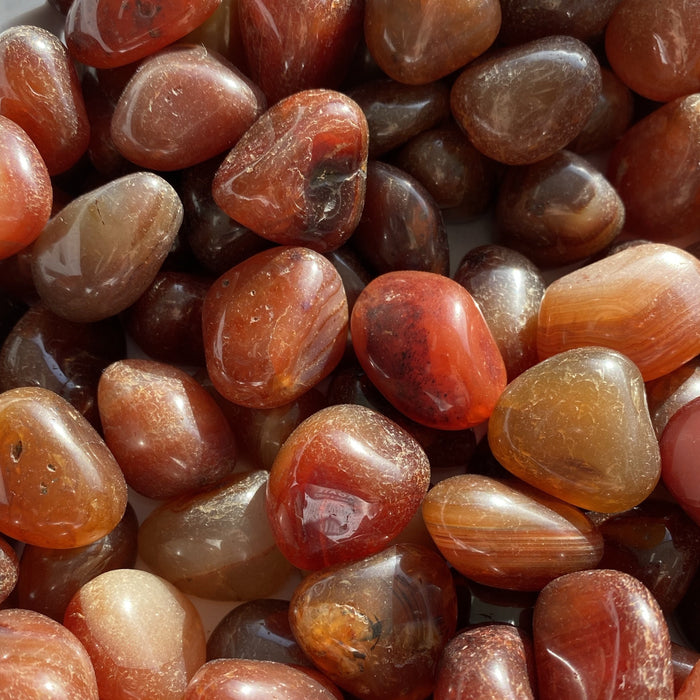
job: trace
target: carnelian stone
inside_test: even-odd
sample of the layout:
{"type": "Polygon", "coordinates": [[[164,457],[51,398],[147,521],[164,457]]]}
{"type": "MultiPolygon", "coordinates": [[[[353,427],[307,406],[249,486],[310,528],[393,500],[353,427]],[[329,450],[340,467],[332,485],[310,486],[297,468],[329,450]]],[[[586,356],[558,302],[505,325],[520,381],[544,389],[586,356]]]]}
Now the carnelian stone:
{"type": "Polygon", "coordinates": [[[206,361],[211,381],[218,392],[228,400],[253,408],[271,408],[289,403],[329,375],[341,359],[345,348],[348,320],[347,302],[340,276],[331,263],[321,255],[304,247],[277,247],[255,255],[231,269],[214,283],[205,297],[202,314],[206,361]]]}
{"type": "Polygon", "coordinates": [[[298,92],[278,102],[260,117],[235,144],[215,175],[212,188],[215,201],[231,217],[260,235],[277,243],[305,246],[323,253],[338,247],[349,237],[359,221],[364,200],[368,147],[367,121],[360,107],[348,97],[334,90],[318,89],[298,92]]]}
{"type": "Polygon", "coordinates": [[[236,460],[236,444],[234,435],[222,411],[207,390],[181,368],[146,359],[125,359],[113,363],[103,371],[98,387],[98,406],[106,443],[116,458],[129,485],[141,494],[154,499],[166,499],[196,491],[218,483],[233,471],[236,460]]]}
{"type": "Polygon", "coordinates": [[[89,324],[71,322],[56,315],[39,302],[30,307],[17,322],[6,338],[0,350],[0,391],[23,386],[37,386],[52,390],[67,400],[86,417],[95,428],[101,431],[97,401],[97,385],[103,369],[126,355],[126,343],[123,330],[116,317],[89,324]]]}
{"type": "Polygon", "coordinates": [[[200,616],[192,602],[172,585],[149,572],[132,569],[118,569],[103,573],[81,587],[69,604],[64,620],[65,626],[77,636],[89,654],[95,670],[100,700],[114,700],[131,696],[144,700],[181,700],[189,680],[206,660],[206,640],[200,616]]]}
{"type": "Polygon", "coordinates": [[[697,238],[697,222],[700,215],[700,170],[696,167],[700,156],[700,94],[692,94],[672,101],[658,108],[631,126],[617,143],[610,156],[606,174],[625,204],[626,220],[625,230],[638,238],[668,241],[689,236],[693,243],[697,238]]]}
{"type": "Polygon", "coordinates": [[[310,665],[309,661],[301,650],[292,633],[289,621],[289,601],[280,599],[262,598],[243,602],[235,607],[220,620],[210,635],[207,642],[207,656],[209,660],[220,658],[236,658],[273,661],[293,665],[310,665]]]}
{"type": "Polygon", "coordinates": [[[650,494],[659,480],[661,467],[658,444],[647,409],[642,378],[636,366],[625,356],[608,348],[588,347],[566,351],[537,364],[512,381],[502,394],[489,420],[488,441],[495,457],[511,473],[545,492],[585,509],[606,512],[619,512],[638,505],[650,494]]]}
{"type": "Polygon", "coordinates": [[[700,260],[676,247],[664,244],[645,243],[622,250],[576,270],[556,280],[547,288],[540,307],[537,342],[539,358],[546,358],[571,348],[594,345],[608,347],[627,355],[639,368],[645,381],[655,379],[674,370],[700,353],[700,334],[688,331],[700,324],[700,260]]]}
{"type": "Polygon", "coordinates": [[[625,218],[625,210],[621,199],[606,177],[585,159],[570,151],[560,150],[555,154],[539,162],[517,168],[511,168],[506,174],[499,189],[496,211],[499,240],[505,245],[520,251],[539,266],[560,266],[580,261],[605,249],[620,234],[625,218]]]}
{"type": "Polygon", "coordinates": [[[266,108],[266,100],[259,88],[224,58],[209,51],[202,46],[179,46],[165,49],[143,61],[125,88],[116,105],[111,122],[111,135],[114,143],[123,156],[140,167],[163,171],[178,170],[204,161],[230,149],[266,108]]]}
{"type": "Polygon", "coordinates": [[[546,286],[542,273],[528,257],[510,248],[493,243],[473,248],[463,256],[455,272],[454,279],[467,289],[479,306],[501,352],[510,380],[538,362],[536,339],[539,308],[546,286]]]}
{"type": "Polygon", "coordinates": [[[367,171],[366,195],[362,215],[349,243],[357,251],[368,266],[378,274],[398,270],[419,270],[445,275],[449,274],[449,241],[440,210],[430,193],[415,179],[395,166],[379,161],[369,161],[367,171]]]}
{"type": "Polygon", "coordinates": [[[74,322],[98,321],[119,313],[135,302],[151,284],[170,249],[182,221],[182,204],[174,188],[162,178],[152,173],[140,172],[120,178],[76,198],[50,220],[33,246],[32,274],[39,296],[54,313],[74,322]]]}
{"type": "Polygon", "coordinates": [[[6,258],[20,251],[35,240],[50,217],[52,205],[53,195],[49,174],[45,163],[36,147],[24,130],[8,118],[0,115],[0,215],[4,224],[0,236],[0,259],[6,258]]]}
{"type": "Polygon", "coordinates": [[[393,79],[407,84],[424,84],[439,79],[460,68],[487,50],[497,37],[501,20],[501,10],[498,0],[429,0],[425,2],[407,4],[401,0],[366,0],[364,26],[365,40],[373,58],[382,70],[393,79]]]}
{"type": "Polygon", "coordinates": [[[683,0],[671,0],[661,3],[650,0],[621,0],[613,13],[605,31],[605,48],[606,56],[613,70],[632,90],[649,99],[659,102],[667,102],[676,98],[700,91],[700,10],[696,3],[683,0]]]}
{"type": "Polygon", "coordinates": [[[133,567],[136,562],[138,521],[133,507],[129,503],[122,519],[110,532],[89,545],[67,549],[53,549],[26,544],[22,551],[17,589],[17,602],[20,607],[35,610],[62,623],[69,602],[80,587],[96,576],[108,570],[133,567]]]}
{"type": "Polygon", "coordinates": [[[107,446],[89,422],[70,404],[53,391],[36,387],[23,387],[0,393],[0,467],[3,497],[0,501],[0,532],[27,543],[52,548],[68,548],[90,544],[112,530],[122,517],[127,503],[127,490],[123,475],[107,446]]]}
{"type": "Polygon", "coordinates": [[[475,301],[463,287],[447,277],[424,271],[397,271],[387,273],[372,280],[359,296],[352,313],[351,332],[357,358],[370,379],[390,402],[413,421],[433,427],[451,430],[461,430],[486,421],[506,383],[506,370],[498,347],[475,301]]]}
{"type": "Polygon", "coordinates": [[[634,508],[618,514],[603,516],[599,514],[589,514],[604,538],[605,548],[598,568],[616,569],[630,574],[641,581],[650,590],[665,613],[671,614],[684,596],[700,564],[700,527],[688,517],[677,503],[649,498],[634,508]]]}
{"type": "Polygon", "coordinates": [[[308,674],[289,665],[271,661],[243,659],[220,659],[210,661],[201,667],[191,680],[186,689],[183,700],[198,700],[205,698],[220,700],[268,700],[272,698],[283,698],[287,700],[335,700],[338,696],[308,674]]]}
{"type": "Polygon", "coordinates": [[[4,538],[0,537],[0,604],[4,603],[15,589],[19,575],[19,562],[17,554],[13,546],[4,538]]]}
{"type": "Polygon", "coordinates": [[[157,574],[170,581],[186,593],[209,599],[228,600],[246,600],[271,594],[280,588],[293,569],[278,550],[266,516],[265,495],[268,473],[262,470],[234,474],[220,485],[209,490],[165,502],[152,511],[141,525],[139,532],[139,553],[144,562],[157,574]]]}
{"type": "Polygon", "coordinates": [[[550,36],[505,49],[466,67],[452,87],[451,102],[453,115],[477,148],[490,158],[512,165],[528,164],[546,158],[562,148],[581,131],[596,105],[601,89],[600,66],[595,56],[585,43],[570,36],[550,36]]]}
{"type": "Polygon", "coordinates": [[[700,357],[696,357],[673,371],[647,383],[646,387],[647,399],[650,413],[656,434],[660,438],[670,418],[681,408],[693,399],[700,397],[700,357]]]}
{"type": "Polygon", "coordinates": [[[56,36],[42,28],[31,26],[15,26],[0,33],[0,113],[20,126],[35,144],[51,176],[64,172],[77,162],[88,148],[90,128],[77,73],[64,46],[56,36]]]}
{"type": "Polygon", "coordinates": [[[362,34],[364,0],[358,0],[298,0],[292,4],[285,0],[237,0],[242,45],[249,73],[272,103],[299,91],[315,88],[337,88],[347,73],[353,56],[362,34]]]}
{"type": "Polygon", "coordinates": [[[676,695],[676,700],[693,700],[700,696],[700,662],[696,662],[696,663],[676,695]]]}
{"type": "Polygon", "coordinates": [[[431,694],[438,659],[445,645],[454,634],[457,614],[455,591],[449,568],[438,554],[420,546],[404,544],[395,546],[355,563],[330,567],[309,575],[297,587],[290,602],[290,622],[293,632],[301,647],[314,664],[339,686],[356,697],[374,700],[394,700],[399,697],[409,700],[421,700],[431,694]]]}
{"type": "Polygon", "coordinates": [[[540,593],[534,610],[534,642],[538,683],[538,695],[541,700],[553,700],[565,697],[572,700],[582,700],[593,697],[613,697],[622,700],[670,700],[674,697],[669,631],[661,610],[651,594],[637,579],[625,573],[602,569],[567,574],[552,582],[540,593]]]}
{"type": "Polygon", "coordinates": [[[98,688],[94,670],[89,656],[78,639],[61,624],[37,612],[20,609],[0,609],[0,687],[5,696],[14,700],[32,700],[40,698],[64,698],[68,700],[98,700],[98,688]]]}
{"type": "Polygon", "coordinates": [[[74,0],[66,18],[65,32],[67,48],[76,60],[87,65],[102,68],[111,68],[126,65],[149,55],[179,39],[201,24],[217,9],[222,0],[138,0],[126,3],[121,0],[74,0]]]}
{"type": "Polygon", "coordinates": [[[367,118],[369,133],[369,158],[377,158],[404,143],[414,136],[446,120],[450,114],[449,88],[442,82],[434,82],[422,85],[408,85],[385,78],[367,82],[354,87],[348,91],[348,96],[358,103],[367,118]]]}
{"type": "Polygon", "coordinates": [[[434,700],[493,700],[497,699],[520,700],[534,700],[535,674],[532,641],[528,635],[510,625],[486,624],[464,630],[451,640],[443,651],[438,668],[436,686],[433,695],[434,700]]]}
{"type": "Polygon", "coordinates": [[[596,527],[584,514],[572,506],[515,480],[500,480],[476,474],[463,474],[442,480],[431,489],[423,503],[423,514],[427,529],[443,555],[452,566],[470,579],[489,586],[519,590],[538,590],[560,575],[574,571],[596,567],[603,553],[603,539],[596,527]]]}
{"type": "Polygon", "coordinates": [[[681,506],[696,523],[700,524],[700,474],[697,468],[697,453],[700,442],[700,398],[695,398],[677,411],[669,420],[661,436],[660,443],[662,466],[662,476],[664,483],[681,506]]]}
{"type": "MultiPolygon", "coordinates": [[[[674,680],[674,689],[676,693],[676,700],[678,700],[678,693],[694,667],[700,659],[700,653],[673,641],[672,642],[672,661],[674,680]]],[[[686,700],[691,700],[687,697],[686,700]]]]}
{"type": "Polygon", "coordinates": [[[381,414],[359,405],[345,404],[325,408],[305,420],[286,440],[272,465],[267,491],[267,512],[278,546],[287,559],[300,569],[315,570],[334,564],[357,560],[383,549],[407,524],[418,508],[429,486],[430,468],[427,457],[413,437],[381,414]]]}

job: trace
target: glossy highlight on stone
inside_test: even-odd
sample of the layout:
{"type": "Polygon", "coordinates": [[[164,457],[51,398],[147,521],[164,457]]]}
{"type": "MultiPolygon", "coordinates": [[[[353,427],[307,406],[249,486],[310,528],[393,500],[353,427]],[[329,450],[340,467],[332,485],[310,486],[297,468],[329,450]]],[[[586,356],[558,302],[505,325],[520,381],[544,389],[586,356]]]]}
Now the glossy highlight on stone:
{"type": "Polygon", "coordinates": [[[228,400],[248,407],[271,408],[289,403],[328,376],[341,360],[345,348],[348,320],[348,307],[340,275],[325,257],[309,249],[301,247],[277,247],[252,256],[227,272],[214,283],[205,297],[202,314],[206,362],[210,378],[217,391],[228,400]]]}
{"type": "Polygon", "coordinates": [[[569,349],[584,346],[605,346],[624,354],[637,365],[645,381],[655,379],[674,370],[700,353],[700,334],[696,330],[700,321],[700,261],[682,249],[665,244],[646,243],[625,249],[576,270],[556,280],[547,288],[540,307],[537,342],[539,356],[543,359],[569,349]]]}
{"type": "Polygon", "coordinates": [[[670,700],[674,697],[670,638],[667,624],[658,605],[649,591],[635,578],[625,573],[603,569],[572,573],[550,583],[539,595],[534,611],[534,643],[538,682],[538,695],[541,700],[557,700],[563,697],[573,700],[582,700],[593,697],[612,697],[622,700],[670,700]]]}
{"type": "Polygon", "coordinates": [[[215,175],[212,190],[215,201],[229,216],[262,236],[279,244],[306,246],[323,253],[336,248],[348,239],[359,221],[364,199],[368,149],[367,121],[360,107],[347,96],[334,90],[317,89],[298,92],[276,103],[251,126],[233,147],[215,175]]]}
{"type": "Polygon", "coordinates": [[[439,555],[423,547],[405,544],[394,546],[358,562],[332,567],[310,574],[297,587],[290,602],[290,625],[301,647],[314,664],[339,686],[357,698],[371,700],[394,700],[399,697],[409,700],[424,700],[433,690],[436,666],[442,650],[455,631],[457,610],[454,585],[448,567],[439,555]]]}
{"type": "Polygon", "coordinates": [[[65,30],[67,47],[72,56],[81,63],[99,68],[112,68],[126,65],[149,55],[181,38],[204,22],[221,4],[221,0],[137,0],[130,2],[119,0],[74,0],[67,14],[65,30]]]}
{"type": "Polygon", "coordinates": [[[432,427],[455,430],[471,427],[486,420],[506,383],[506,370],[498,347],[475,301],[463,287],[447,277],[424,271],[396,271],[381,275],[370,282],[360,295],[352,312],[351,331],[356,355],[367,375],[385,397],[399,410],[414,421],[432,427]]]}
{"type": "Polygon", "coordinates": [[[496,39],[501,21],[501,12],[498,0],[430,0],[421,2],[400,0],[366,0],[364,26],[365,40],[371,54],[381,69],[394,80],[410,84],[425,84],[444,77],[468,63],[486,51],[496,39]]]}
{"type": "Polygon", "coordinates": [[[613,350],[599,347],[585,347],[562,352],[530,368],[510,383],[497,402],[488,424],[488,441],[494,456],[510,472],[533,486],[562,500],[585,509],[604,512],[619,512],[638,505],[653,491],[660,477],[661,465],[658,444],[648,412],[642,378],[638,368],[625,356],[613,350]]]}
{"type": "Polygon", "coordinates": [[[465,474],[448,477],[432,487],[424,500],[422,508],[426,527],[442,554],[453,567],[473,581],[494,587],[518,590],[539,590],[552,580],[566,573],[596,567],[603,553],[603,539],[594,524],[576,508],[516,480],[500,480],[476,474],[465,474]]]}
{"type": "Polygon", "coordinates": [[[0,395],[0,532],[26,543],[55,548],[70,548],[90,544],[112,530],[122,517],[127,504],[127,490],[123,475],[111,453],[100,436],[84,417],[64,399],[51,390],[35,387],[24,387],[8,390],[0,395]]]}
{"type": "Polygon", "coordinates": [[[124,157],[141,167],[161,171],[180,170],[228,151],[262,113],[268,104],[259,87],[225,59],[199,46],[181,45],[165,49],[143,61],[123,91],[115,107],[111,123],[111,136],[116,147],[124,157]]]}
{"type": "Polygon", "coordinates": [[[594,108],[601,90],[600,66],[595,56],[584,42],[569,36],[551,36],[508,48],[467,66],[452,86],[451,101],[453,115],[477,148],[490,158],[511,165],[529,164],[546,158],[562,148],[580,132],[594,108]]]}
{"type": "Polygon", "coordinates": [[[283,444],[271,468],[266,500],[268,517],[279,547],[288,560],[300,569],[315,570],[331,565],[361,559],[384,549],[407,524],[418,508],[429,486],[430,468],[426,455],[413,437],[381,414],[363,406],[344,403],[323,409],[301,423],[283,444]]]}
{"type": "Polygon", "coordinates": [[[136,301],[152,282],[169,251],[182,221],[183,213],[182,204],[173,186],[154,173],[141,172],[119,178],[74,199],[50,220],[33,246],[32,274],[37,291],[44,302],[55,314],[76,322],[97,321],[119,313],[136,301]]]}

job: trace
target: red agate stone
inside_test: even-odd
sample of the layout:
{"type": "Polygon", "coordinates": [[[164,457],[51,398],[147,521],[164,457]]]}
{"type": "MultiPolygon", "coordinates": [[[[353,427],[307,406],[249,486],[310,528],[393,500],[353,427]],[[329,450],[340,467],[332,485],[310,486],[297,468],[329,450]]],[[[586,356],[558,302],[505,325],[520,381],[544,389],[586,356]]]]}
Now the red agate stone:
{"type": "Polygon", "coordinates": [[[600,66],[594,54],[586,44],[571,36],[550,36],[505,49],[466,67],[453,85],[451,99],[453,114],[473,143],[482,153],[496,160],[513,165],[532,163],[554,154],[574,138],[582,129],[595,106],[601,90],[600,66]]]}
{"type": "Polygon", "coordinates": [[[272,465],[267,492],[267,512],[278,546],[287,559],[300,569],[317,569],[334,564],[360,559],[384,548],[408,523],[418,508],[428,488],[431,470],[426,455],[413,437],[383,415],[363,406],[346,404],[325,408],[305,420],[286,440],[272,465]]]}
{"type": "Polygon", "coordinates": [[[0,34],[0,113],[20,126],[28,135],[42,156],[49,174],[53,175],[64,172],[77,162],[87,149],[90,136],[90,127],[76,70],[64,46],[57,37],[45,29],[26,25],[9,28],[0,34]]]}
{"type": "Polygon", "coordinates": [[[0,484],[0,532],[27,543],[52,548],[69,548],[90,544],[112,530],[122,517],[127,503],[127,490],[123,475],[113,456],[97,432],[75,408],[53,391],[36,387],[21,387],[0,393],[0,484]]]}
{"type": "Polygon", "coordinates": [[[212,188],[215,201],[230,217],[266,238],[280,244],[307,246],[322,253],[340,246],[351,235],[359,220],[363,208],[368,151],[368,132],[367,121],[360,107],[346,95],[332,90],[317,89],[298,92],[276,103],[253,124],[233,147],[215,175],[212,188]]]}
{"type": "Polygon", "coordinates": [[[560,577],[542,590],[535,606],[533,628],[538,685],[538,695],[541,700],[582,700],[594,697],[612,697],[622,700],[670,700],[674,697],[669,630],[661,610],[650,592],[635,578],[622,572],[600,569],[573,573],[560,577]]]}
{"type": "Polygon", "coordinates": [[[550,357],[565,350],[583,346],[605,346],[626,355],[637,365],[645,381],[655,379],[674,370],[700,353],[700,334],[689,331],[700,324],[700,260],[680,248],[664,244],[644,243],[615,253],[557,279],[547,288],[540,306],[537,342],[539,358],[550,357]]]}
{"type": "Polygon", "coordinates": [[[501,23],[501,10],[498,0],[433,0],[408,4],[401,0],[366,0],[364,25],[365,40],[373,58],[382,70],[393,79],[403,83],[416,84],[428,83],[441,78],[458,69],[487,50],[496,39],[501,23]]]}
{"type": "Polygon", "coordinates": [[[149,55],[181,38],[201,24],[217,9],[222,0],[137,0],[125,3],[121,0],[74,0],[66,18],[66,42],[71,55],[79,62],[100,68],[111,68],[126,65],[149,55]]]}
{"type": "Polygon", "coordinates": [[[290,3],[286,0],[237,0],[242,46],[250,75],[272,103],[301,90],[313,88],[337,88],[346,74],[361,36],[364,11],[364,0],[299,0],[290,3]]]}
{"type": "Polygon", "coordinates": [[[669,420],[661,436],[660,443],[662,466],[662,477],[665,484],[681,506],[696,523],[700,524],[700,471],[698,471],[698,449],[700,449],[700,398],[695,398],[677,411],[669,420]]]}
{"type": "Polygon", "coordinates": [[[369,283],[361,293],[352,312],[351,330],[355,352],[369,378],[392,404],[412,420],[432,427],[455,430],[471,427],[487,419],[506,383],[506,370],[498,347],[474,299],[461,285],[447,277],[424,271],[395,271],[379,276],[369,283]]]}
{"type": "Polygon", "coordinates": [[[214,387],[226,399],[248,407],[271,408],[291,402],[330,374],[342,358],[347,338],[348,307],[340,275],[325,257],[307,248],[297,247],[276,247],[253,256],[233,268],[214,283],[205,297],[203,308],[203,330],[207,368],[214,387]]]}

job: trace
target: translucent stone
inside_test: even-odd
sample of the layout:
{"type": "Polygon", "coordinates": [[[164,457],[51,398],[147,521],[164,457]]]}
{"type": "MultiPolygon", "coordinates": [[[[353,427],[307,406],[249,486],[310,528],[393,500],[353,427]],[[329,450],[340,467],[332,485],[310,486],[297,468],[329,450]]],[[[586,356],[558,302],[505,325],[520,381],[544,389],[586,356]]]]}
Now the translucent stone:
{"type": "Polygon", "coordinates": [[[377,277],[363,290],[352,312],[351,331],[357,358],[370,379],[395,407],[414,421],[432,427],[453,430],[468,428],[487,420],[506,382],[506,370],[496,343],[475,301],[462,286],[445,276],[423,271],[395,271],[377,277]]]}
{"type": "Polygon", "coordinates": [[[700,94],[690,94],[659,107],[632,125],[622,136],[613,149],[608,162],[607,176],[624,202],[626,211],[625,230],[635,237],[661,241],[682,240],[684,236],[692,241],[697,240],[697,222],[700,215],[700,172],[696,166],[700,155],[700,94]]]}
{"type": "Polygon", "coordinates": [[[191,493],[218,484],[234,470],[237,454],[235,437],[225,416],[209,392],[182,369],[152,360],[131,358],[115,362],[103,371],[98,387],[98,404],[105,440],[118,462],[128,484],[139,493],[153,499],[166,499],[191,493]]]}
{"type": "Polygon", "coordinates": [[[2,609],[0,613],[0,687],[5,696],[14,700],[32,700],[36,698],[64,698],[68,700],[98,700],[98,688],[94,671],[90,658],[80,642],[70,631],[57,622],[37,612],[20,609],[2,609]]]}
{"type": "Polygon", "coordinates": [[[326,258],[310,249],[299,247],[278,247],[257,254],[234,267],[215,282],[205,298],[203,309],[203,330],[207,368],[214,387],[226,399],[252,408],[274,408],[292,401],[327,377],[340,361],[345,349],[348,321],[347,303],[340,275],[326,258]]]}
{"type": "Polygon", "coordinates": [[[401,145],[414,136],[446,120],[450,114],[449,90],[446,84],[437,81],[421,85],[410,85],[384,78],[367,82],[354,87],[348,91],[348,95],[361,107],[368,121],[369,137],[369,157],[375,159],[401,145]]]}
{"type": "Polygon", "coordinates": [[[534,613],[534,640],[539,696],[541,700],[567,699],[576,700],[594,697],[614,697],[623,700],[671,700],[673,696],[673,681],[669,632],[660,608],[649,591],[635,578],[625,573],[601,569],[574,573],[563,576],[551,583],[539,594],[534,613]]]}
{"type": "Polygon", "coordinates": [[[170,0],[166,3],[144,0],[126,4],[121,0],[74,0],[67,15],[65,29],[66,43],[71,54],[80,63],[101,68],[113,68],[132,63],[149,55],[181,38],[201,24],[217,9],[222,0],[170,0]]]}
{"type": "Polygon", "coordinates": [[[613,70],[632,90],[646,98],[659,102],[667,102],[676,98],[700,91],[700,37],[700,14],[696,5],[682,0],[667,0],[663,4],[651,0],[622,0],[617,6],[608,23],[605,34],[605,54],[613,70]]]}
{"type": "Polygon", "coordinates": [[[259,87],[225,59],[201,46],[182,45],[165,49],[143,61],[119,98],[111,122],[111,136],[116,147],[127,159],[141,167],[161,171],[179,170],[221,154],[230,149],[266,108],[267,102],[259,87]]]}
{"type": "Polygon", "coordinates": [[[108,570],[133,567],[136,562],[138,521],[133,507],[128,504],[123,517],[111,531],[91,544],[67,549],[53,549],[26,544],[22,551],[17,589],[17,602],[20,607],[35,610],[62,623],[69,602],[80,587],[98,575],[108,570]]]}
{"type": "Polygon", "coordinates": [[[337,88],[347,73],[353,55],[362,35],[364,2],[360,0],[298,0],[292,4],[284,0],[238,0],[238,16],[240,24],[242,46],[250,75],[266,94],[271,104],[296,92],[313,88],[337,88]]]}
{"type": "Polygon", "coordinates": [[[215,698],[219,700],[268,700],[272,698],[283,698],[287,700],[335,700],[341,696],[335,694],[302,670],[283,664],[271,661],[235,659],[220,659],[210,661],[201,667],[190,681],[183,696],[183,700],[198,700],[202,698],[215,698]]]}
{"type": "Polygon", "coordinates": [[[191,601],[168,582],[148,572],[134,569],[118,569],[101,574],[80,588],[69,604],[64,621],[65,626],[76,635],[89,654],[96,674],[100,700],[114,700],[131,696],[144,700],[180,700],[191,677],[206,660],[206,639],[199,614],[191,601]]]}
{"type": "Polygon", "coordinates": [[[584,346],[605,346],[627,355],[638,367],[645,381],[655,379],[674,370],[700,353],[700,334],[687,332],[700,321],[700,260],[678,248],[664,244],[646,243],[625,249],[576,270],[556,280],[547,288],[540,307],[537,344],[540,358],[546,358],[568,349],[584,346]]]}
{"type": "Polygon", "coordinates": [[[493,244],[474,247],[463,256],[454,274],[454,279],[467,289],[479,306],[501,352],[510,380],[538,362],[536,339],[539,308],[546,286],[542,274],[532,261],[523,254],[504,246],[493,244]]]}
{"type": "Polygon", "coordinates": [[[244,602],[236,606],[220,620],[208,638],[207,647],[207,659],[226,658],[236,658],[273,661],[293,665],[306,665],[310,663],[295,640],[289,622],[289,601],[280,599],[262,598],[244,602]]]}
{"type": "Polygon", "coordinates": [[[14,548],[9,541],[0,536],[0,604],[4,603],[13,592],[17,583],[19,574],[19,560],[14,548]]]}
{"type": "Polygon", "coordinates": [[[409,700],[422,700],[432,692],[437,662],[444,647],[454,633],[456,624],[456,599],[450,571],[442,558],[430,550],[413,545],[397,545],[358,562],[332,567],[310,574],[297,586],[290,603],[290,623],[294,634],[303,650],[315,665],[342,688],[358,698],[377,700],[394,700],[399,697],[409,700]]]}
{"type": "Polygon", "coordinates": [[[676,700],[692,700],[700,695],[700,663],[696,663],[676,695],[676,700]]]}
{"type": "Polygon", "coordinates": [[[362,215],[349,243],[376,274],[399,270],[418,270],[445,275],[449,274],[449,242],[440,210],[429,192],[415,179],[395,166],[379,161],[370,161],[368,165],[366,192],[362,215]]]}
{"type": "Polygon", "coordinates": [[[234,474],[218,487],[186,497],[165,502],[152,511],[141,525],[139,532],[139,554],[152,571],[173,583],[186,593],[205,598],[223,600],[248,600],[272,594],[280,588],[292,572],[292,568],[278,550],[265,512],[265,491],[269,473],[259,470],[234,474]]]}
{"type": "Polygon", "coordinates": [[[276,103],[248,129],[231,150],[215,175],[212,188],[215,201],[229,216],[262,236],[279,244],[306,246],[322,253],[338,247],[347,240],[359,221],[364,199],[368,149],[368,132],[367,121],[360,107],[347,96],[334,90],[318,89],[298,92],[276,103]]]}
{"type": "Polygon", "coordinates": [[[37,291],[44,302],[55,314],[76,322],[97,321],[119,313],[136,301],[150,285],[169,251],[182,221],[182,205],[176,192],[163,178],[151,173],[142,172],[122,177],[76,198],[50,220],[33,246],[32,274],[37,291]]]}
{"type": "Polygon", "coordinates": [[[576,508],[516,480],[499,480],[476,474],[463,474],[442,480],[430,490],[423,502],[423,514],[426,526],[442,554],[453,567],[470,579],[489,586],[519,590],[538,590],[555,578],[566,573],[596,567],[603,553],[603,540],[601,534],[589,519],[576,508]]]}
{"type": "Polygon", "coordinates": [[[677,369],[646,384],[647,397],[650,413],[656,434],[659,439],[670,418],[688,402],[700,396],[700,357],[696,357],[677,369]]]}
{"type": "Polygon", "coordinates": [[[584,509],[605,512],[619,512],[638,505],[653,491],[660,477],[661,465],[658,444],[648,412],[642,378],[636,366],[625,356],[615,351],[598,347],[587,347],[562,352],[532,367],[510,383],[496,404],[488,426],[488,441],[496,459],[514,475],[547,493],[584,509]]]}
{"type": "Polygon", "coordinates": [[[127,503],[126,483],[117,463],[100,436],[84,417],[64,399],[50,390],[36,387],[24,387],[8,390],[0,395],[0,532],[27,543],[50,548],[70,548],[90,544],[112,530],[122,517],[127,503]]]}
{"type": "Polygon", "coordinates": [[[500,242],[521,252],[539,266],[560,266],[580,261],[604,250],[621,232],[625,218],[625,209],[620,197],[605,176],[585,159],[570,151],[562,150],[539,162],[507,171],[498,193],[496,226],[500,242]]]}
{"type": "Polygon", "coordinates": [[[0,233],[0,259],[10,257],[29,245],[37,238],[50,216],[53,196],[50,178],[45,162],[33,142],[22,128],[6,117],[0,115],[0,152],[2,166],[0,170],[0,213],[3,223],[3,227],[0,233]]]}
{"type": "Polygon", "coordinates": [[[363,406],[346,404],[324,408],[307,419],[296,428],[282,446],[271,468],[266,500],[268,515],[278,546],[287,559],[300,569],[315,570],[331,565],[360,559],[384,549],[408,523],[420,505],[429,485],[430,469],[427,457],[413,437],[383,415],[363,406]]]}
{"type": "Polygon", "coordinates": [[[593,52],[580,40],[567,36],[551,36],[505,49],[466,67],[452,87],[451,101],[453,114],[476,147],[489,158],[513,165],[528,164],[546,158],[562,148],[580,132],[594,109],[601,90],[600,66],[593,52]]]}
{"type": "Polygon", "coordinates": [[[506,700],[534,700],[535,696],[533,690],[536,686],[533,649],[530,637],[511,625],[496,625],[486,624],[462,631],[450,641],[443,651],[438,668],[436,686],[433,695],[434,700],[459,700],[470,698],[477,700],[501,699],[506,700]]]}
{"type": "MultiPolygon", "coordinates": [[[[674,680],[674,690],[676,694],[676,700],[678,700],[678,695],[686,679],[687,679],[695,665],[700,661],[700,652],[695,651],[678,643],[672,641],[672,661],[674,680]]],[[[699,686],[697,690],[700,690],[699,686]]]]}
{"type": "Polygon", "coordinates": [[[0,34],[0,113],[20,126],[28,135],[38,150],[50,175],[63,173],[76,163],[88,148],[90,128],[76,70],[64,46],[56,36],[41,27],[23,25],[9,28],[0,34]]]}
{"type": "Polygon", "coordinates": [[[425,84],[444,77],[463,66],[487,50],[496,39],[501,21],[501,10],[498,0],[434,0],[407,3],[402,0],[366,0],[364,23],[365,40],[371,54],[381,69],[394,80],[410,84],[425,84]]]}

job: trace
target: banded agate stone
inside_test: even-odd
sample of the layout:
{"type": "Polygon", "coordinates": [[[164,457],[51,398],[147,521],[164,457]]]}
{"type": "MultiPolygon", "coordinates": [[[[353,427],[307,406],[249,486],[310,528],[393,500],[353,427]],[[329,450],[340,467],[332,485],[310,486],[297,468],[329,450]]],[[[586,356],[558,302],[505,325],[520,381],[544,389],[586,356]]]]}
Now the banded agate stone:
{"type": "Polygon", "coordinates": [[[560,577],[542,590],[535,606],[533,630],[539,699],[544,700],[582,700],[595,697],[613,697],[620,700],[670,700],[674,697],[669,630],[660,608],[649,591],[634,577],[618,571],[600,569],[573,573],[560,577]]]}
{"type": "Polygon", "coordinates": [[[642,377],[638,369],[628,358],[616,351],[599,347],[584,347],[562,352],[530,368],[510,383],[497,402],[488,424],[488,441],[494,456],[510,472],[533,486],[562,500],[588,510],[604,512],[619,512],[640,504],[654,489],[660,477],[661,466],[659,448],[647,407],[642,377]]]}
{"type": "Polygon", "coordinates": [[[566,350],[583,346],[604,346],[625,354],[637,365],[645,381],[655,379],[674,370],[700,353],[700,260],[680,248],[666,244],[644,243],[620,251],[576,270],[556,280],[547,288],[540,306],[537,342],[539,357],[544,359],[566,350]]]}
{"type": "Polygon", "coordinates": [[[475,474],[466,474],[451,477],[441,481],[430,490],[423,502],[423,515],[427,529],[441,552],[453,567],[473,581],[494,587],[518,590],[537,590],[564,573],[596,567],[603,553],[603,539],[594,524],[576,508],[515,479],[501,480],[475,474]]]}

